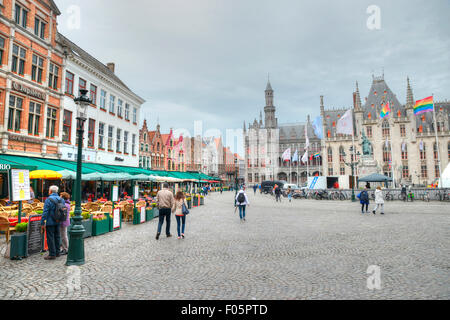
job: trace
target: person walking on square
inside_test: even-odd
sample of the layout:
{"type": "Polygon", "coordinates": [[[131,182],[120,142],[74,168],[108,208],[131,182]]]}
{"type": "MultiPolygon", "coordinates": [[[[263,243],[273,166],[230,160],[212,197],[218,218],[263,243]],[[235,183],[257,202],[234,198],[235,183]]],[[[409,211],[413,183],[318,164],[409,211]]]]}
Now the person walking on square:
{"type": "Polygon", "coordinates": [[[378,207],[381,207],[381,214],[384,214],[384,200],[382,191],[380,186],[378,186],[375,192],[375,203],[376,205],[373,211],[373,214],[376,214],[378,207]]]}
{"type": "Polygon", "coordinates": [[[156,238],[157,241],[159,239],[163,223],[164,223],[164,217],[166,220],[166,236],[171,238],[170,229],[170,225],[171,211],[174,205],[174,200],[173,193],[168,189],[169,187],[168,183],[164,183],[162,190],[158,191],[156,198],[156,202],[159,210],[159,220],[157,233],[156,238]]]}
{"type": "Polygon", "coordinates": [[[275,189],[275,192],[276,202],[280,201],[281,203],[281,196],[282,192],[280,187],[277,185],[275,189]]]}
{"type": "MultiPolygon", "coordinates": [[[[61,244],[61,255],[66,255],[68,252],[68,242],[67,229],[69,225],[70,227],[70,214],[67,214],[67,219],[60,224],[61,244]]],[[[60,194],[61,198],[65,201],[66,209],[67,207],[67,212],[70,213],[71,207],[70,200],[70,196],[67,192],[63,192],[60,194]]]]}
{"type": "Polygon", "coordinates": [[[185,232],[186,215],[183,212],[183,203],[187,209],[187,204],[185,200],[185,196],[183,192],[182,191],[178,191],[174,199],[174,205],[172,209],[175,215],[175,216],[177,223],[177,227],[178,239],[185,238],[184,232],[185,232]]]}
{"type": "Polygon", "coordinates": [[[47,236],[47,242],[49,250],[49,255],[43,258],[46,260],[52,260],[60,256],[60,243],[61,239],[60,234],[60,222],[55,219],[56,215],[56,211],[58,208],[57,204],[63,201],[58,194],[59,186],[50,186],[49,191],[49,197],[45,200],[43,212],[41,220],[41,228],[42,232],[46,232],[47,236]]]}
{"type": "Polygon", "coordinates": [[[254,191],[254,194],[256,194],[257,187],[258,187],[256,183],[253,187],[254,191]]]}
{"type": "Polygon", "coordinates": [[[364,205],[366,208],[365,212],[368,213],[369,199],[368,191],[367,190],[367,185],[364,190],[359,194],[360,204],[362,205],[361,209],[361,213],[364,214],[364,205]]]}
{"type": "Polygon", "coordinates": [[[241,189],[236,196],[235,201],[235,207],[238,207],[239,209],[239,214],[241,222],[243,221],[247,221],[245,219],[246,210],[246,206],[249,205],[248,197],[247,196],[243,189],[241,187],[241,189]]]}
{"type": "Polygon", "coordinates": [[[288,195],[289,202],[291,202],[292,198],[292,190],[290,186],[289,186],[287,191],[288,195]]]}

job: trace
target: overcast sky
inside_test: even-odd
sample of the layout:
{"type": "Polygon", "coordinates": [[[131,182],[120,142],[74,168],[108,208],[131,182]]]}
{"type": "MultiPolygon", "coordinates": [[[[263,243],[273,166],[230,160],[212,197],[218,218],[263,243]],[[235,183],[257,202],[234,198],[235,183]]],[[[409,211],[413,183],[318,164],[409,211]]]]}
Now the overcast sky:
{"type": "Polygon", "coordinates": [[[415,0],[377,1],[353,0],[330,1],[320,0],[309,1],[293,0],[124,0],[55,0],[62,14],[59,18],[59,31],[102,62],[116,62],[116,74],[136,93],[147,101],[142,107],[141,120],[145,118],[154,130],[158,116],[163,131],[169,132],[170,127],[193,130],[195,120],[203,120],[203,130],[217,128],[224,131],[228,128],[242,128],[244,121],[252,121],[265,106],[264,93],[268,72],[274,92],[276,110],[279,123],[305,121],[308,114],[314,117],[319,115],[319,96],[324,94],[325,108],[343,108],[352,105],[352,93],[358,80],[362,101],[367,96],[372,80],[372,74],[381,75],[383,68],[386,82],[401,101],[405,104],[406,76],[410,78],[416,100],[434,94],[437,100],[450,99],[450,0],[421,1],[415,0]],[[380,29],[369,30],[366,21],[376,23],[367,9],[371,4],[380,8],[380,29]],[[74,5],[81,9],[80,27],[73,27],[74,14],[68,10],[74,5]]]}

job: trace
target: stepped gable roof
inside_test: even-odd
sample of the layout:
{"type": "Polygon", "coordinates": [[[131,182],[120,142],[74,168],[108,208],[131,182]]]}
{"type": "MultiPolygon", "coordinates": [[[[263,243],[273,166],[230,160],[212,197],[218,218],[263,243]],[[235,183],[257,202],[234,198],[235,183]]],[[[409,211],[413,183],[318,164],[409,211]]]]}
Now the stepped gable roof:
{"type": "MultiPolygon", "coordinates": [[[[434,121],[432,112],[427,112],[416,116],[416,129],[418,130],[421,125],[423,132],[434,132],[434,121]]],[[[447,120],[450,124],[450,101],[437,101],[434,103],[436,115],[436,121],[443,121],[447,120]]]]}
{"type": "Polygon", "coordinates": [[[125,89],[130,92],[136,95],[129,87],[127,87],[125,83],[113,72],[104,64],[99,61],[91,55],[60,33],[57,34],[59,44],[71,51],[69,52],[83,60],[88,64],[101,72],[112,79],[125,89]]]}
{"type": "Polygon", "coordinates": [[[400,103],[395,95],[388,86],[383,77],[373,77],[373,82],[363,108],[363,114],[364,119],[368,119],[370,114],[370,119],[379,119],[382,108],[382,104],[389,102],[391,111],[390,115],[394,117],[398,117],[398,111],[400,111],[400,117],[406,117],[406,111],[405,106],[400,103]]]}
{"type": "MultiPolygon", "coordinates": [[[[284,141],[296,139],[297,140],[305,140],[305,126],[308,123],[294,123],[290,124],[279,124],[279,139],[281,143],[288,143],[284,141]]],[[[308,138],[311,140],[319,138],[315,134],[311,123],[309,123],[307,128],[308,138]]]]}

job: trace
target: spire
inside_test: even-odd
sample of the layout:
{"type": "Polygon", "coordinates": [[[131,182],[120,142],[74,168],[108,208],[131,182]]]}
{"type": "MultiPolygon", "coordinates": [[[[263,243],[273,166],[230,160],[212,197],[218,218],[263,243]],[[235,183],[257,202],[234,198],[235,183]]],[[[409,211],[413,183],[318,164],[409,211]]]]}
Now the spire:
{"type": "Polygon", "coordinates": [[[266,91],[273,91],[270,83],[270,75],[268,72],[268,80],[266,88],[266,91]]]}
{"type": "Polygon", "coordinates": [[[262,115],[262,111],[260,111],[260,119],[259,124],[262,125],[263,124],[262,115]]]}
{"type": "Polygon", "coordinates": [[[324,99],[323,101],[324,96],[322,94],[320,97],[320,110],[322,117],[324,114],[324,99]]]}
{"type": "Polygon", "coordinates": [[[406,103],[406,108],[413,108],[414,106],[414,99],[412,91],[410,84],[409,77],[407,77],[407,86],[406,103]]]}
{"type": "Polygon", "coordinates": [[[244,134],[246,131],[246,124],[244,119],[243,128],[244,134]]]}
{"type": "Polygon", "coordinates": [[[358,83],[356,80],[356,86],[355,99],[355,103],[354,108],[358,110],[362,109],[361,108],[361,102],[358,83]]]}

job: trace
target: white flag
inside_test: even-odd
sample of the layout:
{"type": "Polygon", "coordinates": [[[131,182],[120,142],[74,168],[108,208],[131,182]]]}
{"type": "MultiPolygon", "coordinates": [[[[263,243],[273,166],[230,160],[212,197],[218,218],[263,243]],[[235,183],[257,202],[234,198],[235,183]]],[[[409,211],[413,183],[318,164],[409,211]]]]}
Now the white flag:
{"type": "Polygon", "coordinates": [[[290,161],[291,159],[291,149],[289,148],[285,150],[282,156],[283,161],[290,161]]]}
{"type": "Polygon", "coordinates": [[[423,151],[423,141],[420,141],[419,147],[420,151],[423,151]]]}
{"type": "Polygon", "coordinates": [[[305,143],[305,149],[304,147],[305,151],[309,146],[309,140],[307,132],[307,124],[305,124],[305,138],[306,142],[305,143]]]}
{"type": "Polygon", "coordinates": [[[336,133],[352,135],[353,133],[353,124],[352,109],[347,110],[344,115],[338,120],[336,129],[336,133]]]}
{"type": "Polygon", "coordinates": [[[304,155],[303,155],[301,160],[303,163],[307,163],[308,159],[307,154],[307,152],[305,152],[304,155]]]}
{"type": "Polygon", "coordinates": [[[298,160],[298,150],[296,150],[292,159],[292,162],[298,162],[299,158],[298,160]]]}

